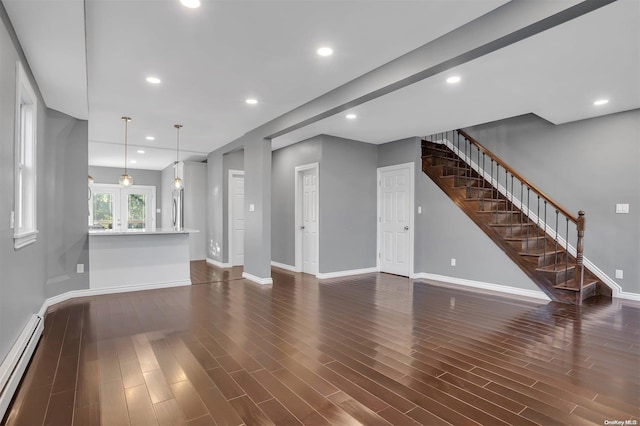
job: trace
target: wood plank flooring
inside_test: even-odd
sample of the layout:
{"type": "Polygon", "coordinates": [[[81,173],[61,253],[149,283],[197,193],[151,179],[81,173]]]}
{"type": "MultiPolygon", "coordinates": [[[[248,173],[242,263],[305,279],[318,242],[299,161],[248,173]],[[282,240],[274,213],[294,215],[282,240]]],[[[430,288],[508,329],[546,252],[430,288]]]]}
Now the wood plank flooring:
{"type": "Polygon", "coordinates": [[[221,270],[203,262],[192,263],[193,286],[75,299],[52,307],[46,316],[44,335],[3,423],[10,425],[228,425],[351,424],[504,425],[605,424],[605,420],[640,420],[640,308],[638,303],[597,299],[582,307],[552,303],[545,304],[453,289],[385,274],[371,274],[321,281],[309,276],[273,268],[274,285],[262,286],[241,279],[241,268],[221,270]]]}

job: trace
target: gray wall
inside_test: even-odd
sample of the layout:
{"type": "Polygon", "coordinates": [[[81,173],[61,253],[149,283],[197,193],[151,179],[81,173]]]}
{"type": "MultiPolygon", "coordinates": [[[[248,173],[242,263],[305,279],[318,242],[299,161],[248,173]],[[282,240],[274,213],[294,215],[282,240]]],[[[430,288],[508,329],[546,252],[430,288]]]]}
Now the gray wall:
{"type": "Polygon", "coordinates": [[[75,274],[75,263],[86,263],[87,217],[87,123],[47,109],[35,83],[4,8],[0,3],[0,200],[0,338],[0,361],[4,358],[30,317],[39,310],[46,298],[68,290],[88,288],[88,274],[79,275],[75,274]],[[13,230],[9,228],[9,217],[14,208],[14,157],[16,74],[16,63],[19,59],[22,63],[38,96],[37,150],[37,221],[39,232],[36,242],[18,250],[13,247],[13,230]]]}
{"type": "Polygon", "coordinates": [[[189,235],[190,255],[190,260],[204,260],[206,256],[205,236],[206,236],[206,183],[207,165],[201,162],[184,162],[184,227],[200,231],[189,235]]]}
{"type": "Polygon", "coordinates": [[[224,249],[222,258],[224,263],[229,263],[228,243],[229,239],[228,224],[228,212],[229,206],[228,202],[229,196],[229,183],[228,174],[229,170],[240,170],[244,171],[244,149],[239,149],[239,150],[224,154],[223,157],[223,179],[222,183],[223,193],[223,205],[222,212],[223,222],[225,225],[222,230],[223,236],[223,245],[224,249]]]}
{"type": "Polygon", "coordinates": [[[361,142],[329,136],[323,136],[322,160],[320,166],[320,255],[319,272],[323,273],[374,267],[376,266],[376,244],[377,190],[376,182],[377,170],[377,146],[361,142]]]}
{"type": "Polygon", "coordinates": [[[77,120],[57,111],[47,110],[47,114],[44,144],[45,148],[45,192],[39,194],[41,202],[46,206],[44,222],[46,233],[47,280],[45,286],[45,297],[50,297],[69,291],[89,288],[89,269],[87,225],[88,209],[87,194],[88,122],[77,120]],[[85,274],[76,274],[76,264],[84,264],[85,274]]]}
{"type": "Polygon", "coordinates": [[[272,252],[274,261],[293,266],[295,262],[295,167],[315,162],[319,162],[319,243],[320,249],[319,272],[324,273],[375,267],[376,263],[376,188],[377,146],[365,143],[326,135],[321,135],[273,152],[272,179],[273,196],[272,203],[272,252]]]}
{"type": "Polygon", "coordinates": [[[207,162],[208,166],[207,227],[207,257],[222,262],[226,247],[224,247],[224,197],[225,199],[223,156],[228,153],[244,149],[245,189],[245,259],[244,272],[259,278],[270,278],[271,274],[271,153],[271,141],[264,138],[263,129],[250,132],[240,138],[209,154],[207,162]],[[255,209],[252,213],[248,209],[249,204],[254,204],[255,209]]]}
{"type": "MultiPolygon", "coordinates": [[[[322,135],[279,149],[273,152],[272,173],[272,260],[286,265],[295,266],[295,231],[294,227],[295,219],[295,167],[317,162],[320,163],[322,159],[323,136],[322,135]]],[[[321,191],[323,187],[321,182],[321,191]]]]}
{"type": "Polygon", "coordinates": [[[640,160],[640,109],[556,126],[532,114],[499,121],[466,129],[473,137],[504,160],[567,209],[576,213],[580,210],[586,211],[585,256],[613,279],[617,268],[624,270],[624,279],[614,279],[624,291],[640,293],[640,160]],[[615,203],[629,203],[630,214],[615,214],[615,203]]]}
{"type": "MultiPolygon", "coordinates": [[[[170,223],[170,209],[169,212],[169,222],[164,222],[166,213],[164,208],[163,199],[164,196],[162,188],[162,172],[154,170],[133,169],[128,168],[128,174],[133,177],[135,185],[156,186],[156,208],[161,208],[161,213],[156,213],[156,227],[161,228],[163,223],[170,223]]],[[[118,184],[119,178],[123,173],[123,169],[121,168],[94,166],[89,166],[87,174],[91,175],[96,183],[113,184],[118,184]]],[[[166,185],[169,187],[171,182],[166,185]]],[[[173,173],[173,167],[170,172],[173,173]]]]}

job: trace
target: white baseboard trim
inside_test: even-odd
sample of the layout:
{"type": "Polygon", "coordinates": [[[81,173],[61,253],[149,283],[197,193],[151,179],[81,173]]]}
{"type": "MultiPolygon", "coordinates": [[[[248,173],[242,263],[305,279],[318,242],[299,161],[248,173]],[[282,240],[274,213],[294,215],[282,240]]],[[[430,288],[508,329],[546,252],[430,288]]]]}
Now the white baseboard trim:
{"type": "Polygon", "coordinates": [[[372,267],[368,268],[331,272],[327,273],[322,273],[318,272],[315,276],[319,279],[326,279],[343,277],[348,276],[364,274],[378,272],[377,267],[372,267]]]}
{"type": "Polygon", "coordinates": [[[285,264],[273,261],[271,261],[271,266],[277,267],[283,269],[293,272],[299,272],[301,271],[297,271],[295,267],[290,265],[285,264]]]}
{"type": "Polygon", "coordinates": [[[592,272],[601,280],[608,286],[612,289],[612,295],[614,298],[625,299],[629,300],[640,301],[640,294],[637,293],[625,292],[620,285],[616,283],[616,282],[593,263],[586,258],[583,258],[583,263],[585,267],[592,272]]]}
{"type": "Polygon", "coordinates": [[[528,297],[550,301],[551,299],[546,294],[539,290],[522,289],[514,287],[476,281],[422,272],[413,274],[411,278],[418,279],[423,279],[430,280],[476,288],[528,297]]]}
{"type": "Polygon", "coordinates": [[[250,274],[246,272],[243,272],[242,277],[246,279],[262,285],[266,285],[273,284],[273,281],[271,277],[265,278],[258,277],[254,275],[250,274]]]}
{"type": "Polygon", "coordinates": [[[178,281],[154,283],[130,286],[119,286],[99,288],[76,290],[71,291],[46,299],[43,304],[38,314],[43,318],[48,308],[53,305],[75,298],[86,297],[110,294],[148,290],[166,288],[192,285],[191,280],[186,280],[184,281],[178,281]]]}
{"type": "Polygon", "coordinates": [[[0,419],[3,418],[35,350],[43,330],[43,321],[41,316],[33,315],[12,347],[0,366],[0,419]]]}
{"type": "Polygon", "coordinates": [[[222,268],[231,268],[233,265],[230,263],[224,263],[214,259],[206,257],[206,262],[214,265],[215,266],[222,268]]]}

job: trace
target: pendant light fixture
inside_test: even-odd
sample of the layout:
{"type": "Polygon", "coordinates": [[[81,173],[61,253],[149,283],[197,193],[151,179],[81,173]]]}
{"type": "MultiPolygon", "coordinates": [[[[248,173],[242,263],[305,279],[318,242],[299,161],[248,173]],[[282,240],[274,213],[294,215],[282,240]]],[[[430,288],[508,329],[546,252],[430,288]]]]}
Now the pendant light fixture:
{"type": "Polygon", "coordinates": [[[124,174],[121,175],[119,179],[119,184],[124,187],[128,187],[133,185],[133,178],[127,174],[127,162],[128,140],[128,123],[132,118],[124,116],[120,118],[125,122],[125,130],[124,137],[125,145],[124,168],[124,174]]]}
{"type": "Polygon", "coordinates": [[[179,140],[180,130],[183,126],[180,124],[175,124],[174,126],[177,130],[176,156],[176,160],[174,164],[174,179],[171,187],[175,190],[179,190],[184,187],[184,183],[182,179],[178,176],[179,154],[179,140]]]}

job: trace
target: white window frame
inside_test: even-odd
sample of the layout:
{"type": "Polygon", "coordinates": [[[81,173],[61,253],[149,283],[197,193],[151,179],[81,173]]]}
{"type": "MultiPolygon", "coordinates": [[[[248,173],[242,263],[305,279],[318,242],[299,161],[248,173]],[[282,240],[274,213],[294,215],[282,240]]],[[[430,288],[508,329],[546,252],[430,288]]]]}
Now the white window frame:
{"type": "Polygon", "coordinates": [[[150,185],[134,185],[124,188],[118,184],[110,184],[94,183],[89,185],[91,195],[88,202],[89,214],[89,226],[91,226],[93,221],[93,194],[105,191],[114,190],[114,205],[118,209],[114,208],[113,217],[114,222],[113,227],[113,231],[123,232],[128,231],[125,226],[127,221],[126,216],[128,207],[127,202],[127,193],[148,192],[151,198],[145,210],[145,217],[150,226],[144,229],[156,231],[156,221],[155,214],[157,205],[156,194],[156,186],[150,185]]]}
{"type": "Polygon", "coordinates": [[[16,95],[15,118],[15,154],[14,179],[15,183],[14,202],[14,212],[12,212],[12,225],[14,229],[14,248],[19,249],[36,242],[38,232],[37,224],[37,121],[38,99],[22,64],[18,61],[16,67],[16,95]]]}

